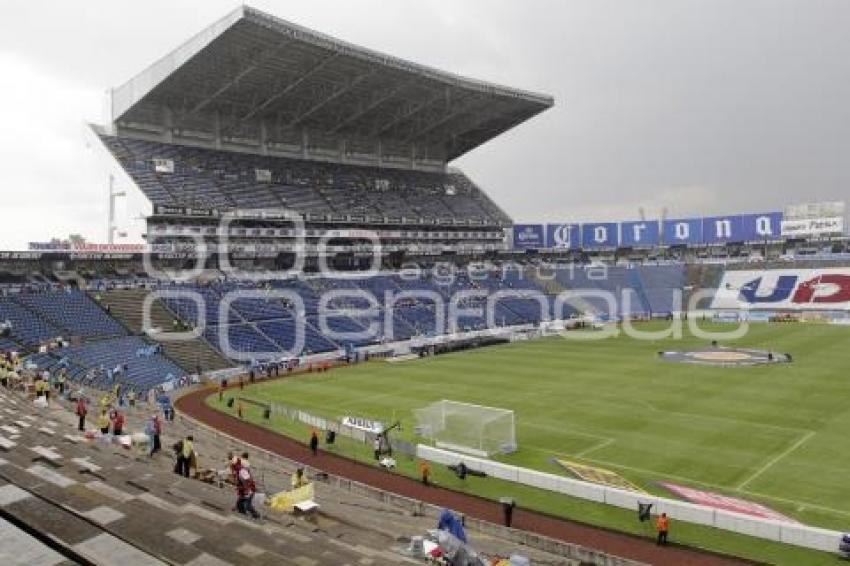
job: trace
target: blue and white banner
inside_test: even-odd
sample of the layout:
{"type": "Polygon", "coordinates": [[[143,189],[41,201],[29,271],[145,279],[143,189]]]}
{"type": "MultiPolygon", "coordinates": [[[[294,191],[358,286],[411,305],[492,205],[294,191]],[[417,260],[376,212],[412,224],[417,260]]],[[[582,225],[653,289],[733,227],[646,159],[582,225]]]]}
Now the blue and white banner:
{"type": "Polygon", "coordinates": [[[549,248],[574,250],[580,248],[580,226],[577,224],[548,224],[546,232],[546,244],[549,248]]]}
{"type": "Polygon", "coordinates": [[[513,245],[514,249],[532,249],[545,247],[544,235],[544,226],[541,224],[515,224],[513,228],[513,245]]]}
{"type": "Polygon", "coordinates": [[[781,231],[783,216],[783,212],[770,212],[759,214],[747,214],[742,216],[742,228],[744,240],[748,242],[780,239],[782,235],[781,231]]]}
{"type": "Polygon", "coordinates": [[[621,223],[621,245],[624,247],[654,246],[659,244],[660,232],[658,221],[631,221],[621,223]]]}
{"type": "Polygon", "coordinates": [[[740,216],[724,216],[720,217],[712,217],[704,218],[702,230],[704,244],[720,244],[732,242],[744,242],[744,237],[742,225],[742,220],[740,216]]]}
{"type": "MultiPolygon", "coordinates": [[[[691,246],[721,244],[736,242],[762,242],[768,240],[777,240],[795,233],[791,228],[801,230],[785,221],[782,212],[769,212],[758,214],[751,214],[665,220],[661,222],[655,220],[627,221],[619,223],[607,222],[578,224],[572,223],[550,224],[544,226],[540,224],[518,224],[514,226],[514,249],[546,248],[576,250],[610,249],[620,247],[642,247],[687,245],[691,246]]],[[[811,235],[815,231],[806,226],[807,235],[811,235]]],[[[834,231],[837,223],[833,223],[829,229],[834,231]]]]}
{"type": "Polygon", "coordinates": [[[663,223],[663,244],[668,246],[681,245],[698,245],[702,243],[702,236],[703,220],[699,218],[685,219],[665,220],[663,223]]]}
{"type": "Polygon", "coordinates": [[[586,249],[603,248],[614,248],[618,247],[619,241],[618,233],[619,225],[616,223],[594,223],[592,224],[584,224],[581,226],[582,234],[582,248],[586,249]]]}

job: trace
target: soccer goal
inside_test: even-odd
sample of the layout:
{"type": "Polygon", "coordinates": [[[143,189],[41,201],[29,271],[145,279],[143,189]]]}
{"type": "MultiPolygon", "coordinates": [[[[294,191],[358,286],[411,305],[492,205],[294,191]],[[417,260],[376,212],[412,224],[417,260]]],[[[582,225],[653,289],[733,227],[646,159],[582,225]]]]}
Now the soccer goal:
{"type": "Polygon", "coordinates": [[[458,451],[481,457],[487,457],[495,453],[511,453],[517,451],[514,411],[447,400],[443,400],[414,411],[417,424],[417,432],[435,443],[437,447],[458,451]]]}

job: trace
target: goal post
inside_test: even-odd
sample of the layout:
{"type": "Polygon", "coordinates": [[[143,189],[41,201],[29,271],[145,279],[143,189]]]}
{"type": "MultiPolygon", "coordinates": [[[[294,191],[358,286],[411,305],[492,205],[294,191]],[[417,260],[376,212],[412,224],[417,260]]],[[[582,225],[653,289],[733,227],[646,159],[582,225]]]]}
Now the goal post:
{"type": "Polygon", "coordinates": [[[448,400],[443,400],[414,411],[418,434],[434,442],[437,447],[444,448],[483,457],[498,453],[511,453],[516,451],[515,420],[513,410],[484,406],[448,400]]]}

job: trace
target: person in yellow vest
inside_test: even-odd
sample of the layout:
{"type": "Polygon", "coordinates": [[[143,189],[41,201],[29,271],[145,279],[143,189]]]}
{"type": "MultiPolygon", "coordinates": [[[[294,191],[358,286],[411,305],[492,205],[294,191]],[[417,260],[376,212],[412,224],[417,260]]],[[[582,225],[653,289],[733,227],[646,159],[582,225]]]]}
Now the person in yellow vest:
{"type": "Polygon", "coordinates": [[[427,460],[422,459],[419,463],[419,467],[421,482],[424,485],[429,485],[429,481],[431,472],[430,465],[427,460]]]}
{"type": "Polygon", "coordinates": [[[303,487],[309,483],[304,475],[304,468],[298,468],[291,478],[291,485],[293,490],[303,487]]]}
{"type": "Polygon", "coordinates": [[[59,373],[57,377],[57,382],[59,394],[60,396],[64,396],[65,390],[66,374],[66,370],[63,368],[59,373]]]}
{"type": "Polygon", "coordinates": [[[110,420],[105,409],[101,411],[99,418],[98,416],[97,426],[103,435],[107,435],[109,432],[110,420]]]}
{"type": "Polygon", "coordinates": [[[189,435],[183,441],[181,450],[178,457],[178,463],[179,473],[185,477],[189,477],[189,471],[194,452],[193,440],[193,436],[189,435]]]}

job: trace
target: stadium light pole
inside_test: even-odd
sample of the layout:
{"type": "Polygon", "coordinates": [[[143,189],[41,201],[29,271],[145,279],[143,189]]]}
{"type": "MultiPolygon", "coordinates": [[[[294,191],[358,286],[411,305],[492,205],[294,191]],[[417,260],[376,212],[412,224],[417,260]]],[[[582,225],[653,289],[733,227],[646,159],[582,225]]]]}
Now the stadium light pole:
{"type": "Polygon", "coordinates": [[[117,197],[126,197],[126,191],[115,191],[115,180],[114,175],[110,174],[109,176],[108,191],[108,223],[107,244],[113,244],[114,242],[115,232],[117,231],[117,227],[115,225],[115,203],[117,197]]]}

